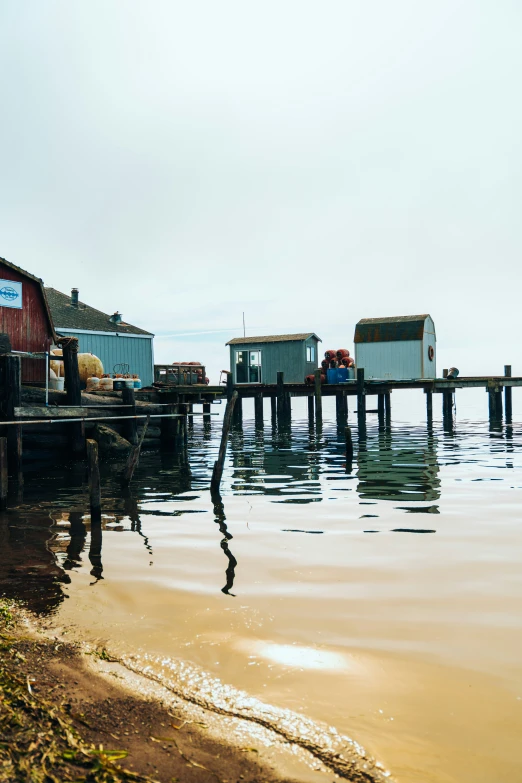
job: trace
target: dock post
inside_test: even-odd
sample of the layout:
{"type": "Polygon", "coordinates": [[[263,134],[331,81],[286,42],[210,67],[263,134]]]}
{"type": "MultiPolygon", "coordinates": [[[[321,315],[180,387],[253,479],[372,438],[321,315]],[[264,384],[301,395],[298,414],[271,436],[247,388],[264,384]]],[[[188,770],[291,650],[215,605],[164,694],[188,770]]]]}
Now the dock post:
{"type": "Polygon", "coordinates": [[[262,392],[258,392],[260,393],[256,393],[254,400],[255,416],[255,424],[256,428],[261,429],[264,427],[263,397],[262,392]]]}
{"type": "Polygon", "coordinates": [[[336,393],[336,415],[337,423],[341,424],[345,422],[347,418],[347,414],[346,393],[343,391],[336,393]]]}
{"type": "Polygon", "coordinates": [[[242,398],[238,395],[233,411],[233,424],[236,426],[242,426],[243,418],[243,411],[242,398]]]}
{"type": "MultiPolygon", "coordinates": [[[[125,437],[132,445],[136,445],[138,441],[137,434],[137,419],[130,419],[125,421],[124,432],[125,437]]],[[[132,406],[132,409],[126,411],[125,415],[136,415],[136,405],[134,389],[127,388],[123,388],[122,393],[122,404],[132,406]]]]}
{"type": "Polygon", "coordinates": [[[203,407],[203,423],[206,425],[211,423],[211,414],[210,416],[211,408],[211,403],[205,402],[202,407],[203,407]]]}
{"type": "Polygon", "coordinates": [[[138,464],[142,445],[150,422],[150,417],[148,414],[144,425],[139,441],[132,449],[128,457],[125,468],[122,474],[121,481],[123,487],[126,487],[130,485],[134,472],[138,464]]]}
{"type": "Polygon", "coordinates": [[[385,392],[384,396],[385,406],[385,413],[387,424],[389,424],[391,420],[391,392],[385,392]]]}
{"type": "Polygon", "coordinates": [[[361,436],[366,434],[366,405],[364,383],[364,368],[357,368],[357,395],[358,419],[359,435],[361,436]]]}
{"type": "Polygon", "coordinates": [[[380,393],[377,395],[378,399],[378,423],[379,429],[384,429],[385,421],[385,402],[384,393],[380,393]]]}
{"type": "Polygon", "coordinates": [[[232,373],[228,373],[226,377],[226,382],[227,400],[230,400],[233,394],[234,388],[233,376],[232,373]]]}
{"type": "Polygon", "coordinates": [[[449,389],[442,392],[443,400],[443,421],[446,426],[453,427],[453,404],[454,400],[453,398],[454,394],[453,389],[449,389]]]}
{"type": "Polygon", "coordinates": [[[308,408],[308,413],[309,423],[313,423],[314,419],[314,399],[313,395],[309,395],[307,398],[308,408]]]}
{"type": "MultiPolygon", "coordinates": [[[[505,415],[506,423],[512,423],[512,386],[504,386],[504,403],[505,415]]],[[[504,365],[504,376],[508,378],[512,376],[512,370],[511,365],[504,365]]]]}
{"type": "Polygon", "coordinates": [[[284,373],[278,370],[277,375],[277,415],[278,423],[280,424],[284,421],[286,412],[285,407],[284,377],[284,373]]]}
{"type": "Polygon", "coordinates": [[[425,390],[426,398],[426,406],[427,421],[430,425],[433,420],[433,392],[429,390],[425,390]]]}
{"type": "Polygon", "coordinates": [[[317,368],[314,373],[314,391],[315,401],[316,423],[318,426],[322,425],[322,397],[321,378],[322,368],[317,368]]]}
{"type": "Polygon", "coordinates": [[[86,439],[89,482],[90,503],[91,521],[97,521],[101,520],[101,495],[100,478],[98,454],[98,443],[91,439],[86,439]]]}
{"type": "Polygon", "coordinates": [[[7,437],[1,437],[0,440],[0,511],[4,511],[7,507],[8,485],[8,468],[7,445],[7,437]]]}
{"type": "Polygon", "coordinates": [[[272,426],[276,425],[277,417],[277,400],[276,396],[271,396],[270,398],[271,410],[271,416],[272,426]]]}
{"type": "MultiPolygon", "coordinates": [[[[162,450],[169,452],[177,451],[179,447],[184,448],[184,433],[182,425],[183,419],[181,418],[166,417],[160,419],[160,441],[162,450]]],[[[173,405],[169,405],[164,408],[165,414],[171,414],[178,412],[178,408],[173,405]]]]}
{"type": "MultiPolygon", "coordinates": [[[[81,407],[81,384],[78,363],[78,338],[71,337],[62,339],[64,373],[66,393],[66,401],[69,406],[81,407]]],[[[85,426],[83,422],[74,422],[69,425],[70,431],[70,445],[73,456],[78,458],[82,457],[85,451],[85,426]]]]}
{"type": "Polygon", "coordinates": [[[231,398],[227,403],[223,422],[223,426],[219,452],[218,457],[214,465],[211,481],[211,494],[219,493],[219,488],[222,477],[229,433],[232,420],[233,411],[238,398],[238,392],[234,391],[231,398]]]}

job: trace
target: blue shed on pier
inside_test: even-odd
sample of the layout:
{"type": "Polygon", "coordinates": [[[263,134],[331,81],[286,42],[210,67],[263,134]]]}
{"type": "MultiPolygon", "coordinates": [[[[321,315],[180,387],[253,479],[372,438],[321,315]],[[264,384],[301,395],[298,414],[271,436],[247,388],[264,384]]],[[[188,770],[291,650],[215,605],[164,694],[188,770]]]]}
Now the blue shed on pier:
{"type": "Polygon", "coordinates": [[[230,363],[234,384],[277,384],[277,372],[284,372],[284,383],[304,383],[305,377],[318,367],[318,344],[321,340],[315,333],[292,334],[234,338],[227,343],[230,348],[230,363]]]}
{"type": "Polygon", "coordinates": [[[80,352],[93,353],[102,361],[105,372],[110,373],[119,365],[128,365],[130,374],[138,374],[144,387],[152,385],[154,377],[153,334],[123,321],[120,313],[108,315],[79,301],[77,289],[72,289],[70,297],[52,288],[45,288],[47,299],[56,331],[60,335],[78,338],[80,352]]]}

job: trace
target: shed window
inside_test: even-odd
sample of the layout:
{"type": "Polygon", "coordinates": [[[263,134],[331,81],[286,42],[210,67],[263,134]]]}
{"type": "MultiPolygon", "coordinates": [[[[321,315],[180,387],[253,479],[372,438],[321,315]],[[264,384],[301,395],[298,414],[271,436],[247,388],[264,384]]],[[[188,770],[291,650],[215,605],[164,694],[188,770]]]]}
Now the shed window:
{"type": "Polygon", "coordinates": [[[236,351],[236,383],[261,383],[261,351],[236,351]]]}
{"type": "Polygon", "coordinates": [[[306,361],[309,362],[315,362],[316,358],[315,353],[315,345],[307,345],[306,348],[306,361]]]}

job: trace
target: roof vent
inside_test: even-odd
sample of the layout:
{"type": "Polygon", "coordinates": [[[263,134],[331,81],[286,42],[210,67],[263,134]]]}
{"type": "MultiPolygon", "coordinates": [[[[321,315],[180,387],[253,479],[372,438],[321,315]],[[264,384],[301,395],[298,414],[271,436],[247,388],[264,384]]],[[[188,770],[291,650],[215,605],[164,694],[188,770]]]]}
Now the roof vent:
{"type": "Polygon", "coordinates": [[[122,322],[122,316],[117,310],[114,314],[109,317],[109,320],[113,323],[114,323],[118,324],[122,322]]]}
{"type": "Polygon", "coordinates": [[[71,293],[71,306],[77,308],[78,308],[79,298],[79,289],[77,288],[72,288],[71,293]]]}

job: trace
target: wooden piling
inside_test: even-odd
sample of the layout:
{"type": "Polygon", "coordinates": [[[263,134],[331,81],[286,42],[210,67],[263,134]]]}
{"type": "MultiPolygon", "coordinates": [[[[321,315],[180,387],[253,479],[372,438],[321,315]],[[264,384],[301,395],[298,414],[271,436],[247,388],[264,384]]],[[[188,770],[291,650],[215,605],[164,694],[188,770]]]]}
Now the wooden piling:
{"type": "Polygon", "coordinates": [[[339,392],[336,392],[336,418],[338,424],[342,424],[346,422],[347,416],[347,402],[346,393],[343,391],[339,392]]]}
{"type": "Polygon", "coordinates": [[[257,393],[254,399],[255,417],[255,424],[256,428],[262,429],[264,425],[263,397],[262,393],[257,393]]]}
{"type": "Polygon", "coordinates": [[[322,393],[321,380],[322,368],[317,368],[314,373],[314,386],[315,406],[316,424],[322,424],[322,393]]]}
{"type": "Polygon", "coordinates": [[[430,423],[433,419],[433,395],[432,391],[425,390],[426,398],[426,407],[427,421],[430,423]]]}
{"type": "MultiPolygon", "coordinates": [[[[81,384],[78,363],[78,338],[70,337],[66,338],[62,338],[60,342],[62,346],[64,371],[66,394],[66,401],[69,406],[81,406],[81,384]]],[[[69,424],[69,430],[70,444],[72,455],[77,458],[82,457],[85,451],[85,432],[84,425],[80,422],[69,424]]]]}
{"type": "Polygon", "coordinates": [[[364,374],[365,376],[364,368],[357,368],[357,390],[358,424],[360,432],[366,428],[366,406],[364,382],[364,374]]]}
{"type": "Polygon", "coordinates": [[[101,491],[99,465],[98,452],[98,443],[94,440],[88,438],[86,443],[87,449],[87,453],[89,484],[90,506],[91,520],[101,520],[101,491]]]}
{"type": "MultiPolygon", "coordinates": [[[[3,418],[7,421],[12,421],[16,419],[16,409],[21,408],[21,358],[17,356],[7,355],[2,357],[3,405],[3,418]]],[[[22,427],[18,425],[5,427],[7,439],[7,449],[9,473],[17,477],[22,475],[22,427]]]]}
{"type": "Polygon", "coordinates": [[[385,404],[384,393],[380,393],[377,395],[378,411],[378,423],[379,429],[383,429],[385,424],[385,404]]]}
{"type": "MultiPolygon", "coordinates": [[[[512,386],[504,386],[504,407],[506,423],[512,423],[512,386]]],[[[511,365],[504,365],[504,376],[508,378],[512,376],[512,369],[511,365]]]]}
{"type": "Polygon", "coordinates": [[[308,405],[308,414],[309,422],[313,422],[314,418],[314,398],[311,394],[307,397],[308,405]]]}
{"type": "Polygon", "coordinates": [[[211,403],[203,403],[203,422],[205,425],[211,423],[211,414],[210,416],[211,408],[211,403]]]}
{"type": "Polygon", "coordinates": [[[271,409],[271,416],[272,424],[274,425],[276,421],[277,417],[277,399],[274,395],[270,397],[271,409]]]}
{"type": "Polygon", "coordinates": [[[227,400],[230,400],[233,394],[234,390],[234,386],[233,377],[232,373],[228,373],[230,374],[227,374],[226,379],[227,383],[226,384],[227,400]]]}
{"type": "Polygon", "coordinates": [[[4,511],[7,507],[8,485],[8,458],[7,437],[0,437],[0,511],[4,511]]]}
{"type": "Polygon", "coordinates": [[[391,392],[385,392],[384,396],[385,408],[385,413],[387,421],[389,422],[391,418],[391,392]]]}
{"type": "Polygon", "coordinates": [[[243,420],[243,403],[242,398],[238,395],[233,411],[233,419],[232,419],[234,426],[242,426],[243,420]]]}
{"type": "MultiPolygon", "coordinates": [[[[175,418],[166,416],[160,419],[160,443],[162,451],[171,452],[177,451],[184,448],[184,433],[181,424],[183,418],[175,418]]],[[[178,412],[178,406],[173,405],[169,405],[164,407],[165,414],[172,414],[178,412]]]]}
{"type": "Polygon", "coordinates": [[[220,447],[218,457],[215,463],[211,480],[211,493],[219,493],[219,488],[222,477],[229,433],[231,425],[234,408],[238,398],[238,392],[234,391],[230,400],[228,400],[225,412],[220,447]]]}
{"type": "Polygon", "coordinates": [[[150,416],[147,416],[140,438],[136,445],[132,449],[127,460],[121,479],[122,486],[128,486],[132,479],[135,470],[138,464],[142,445],[147,431],[150,420],[150,416]]]}
{"type": "MultiPolygon", "coordinates": [[[[124,437],[134,446],[138,443],[137,430],[137,419],[129,419],[124,422],[124,437]]],[[[126,412],[130,415],[136,415],[136,406],[135,393],[134,389],[127,388],[123,388],[122,393],[122,404],[133,407],[129,410],[128,408],[126,412]]]]}

